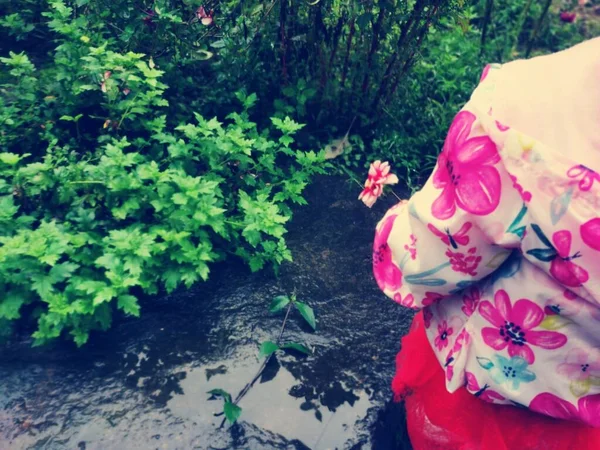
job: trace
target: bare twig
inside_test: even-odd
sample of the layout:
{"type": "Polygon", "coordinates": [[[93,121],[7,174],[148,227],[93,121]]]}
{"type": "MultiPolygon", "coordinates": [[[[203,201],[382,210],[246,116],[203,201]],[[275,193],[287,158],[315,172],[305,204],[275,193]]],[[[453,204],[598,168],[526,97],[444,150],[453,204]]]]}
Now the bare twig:
{"type": "Polygon", "coordinates": [[[373,62],[373,58],[377,49],[379,45],[379,37],[386,11],[385,7],[381,6],[381,8],[376,22],[373,27],[373,36],[369,53],[367,59],[367,65],[362,85],[362,91],[363,97],[367,92],[368,88],[371,69],[373,62]]]}
{"type": "Polygon", "coordinates": [[[484,14],[481,37],[481,44],[480,53],[482,54],[484,53],[487,35],[488,29],[491,19],[492,12],[494,3],[494,0],[486,0],[486,4],[484,14]]]}
{"type": "Polygon", "coordinates": [[[544,20],[552,3],[552,0],[547,0],[543,8],[542,12],[538,21],[530,37],[527,47],[526,53],[526,57],[529,57],[536,39],[541,28],[544,20]]]}

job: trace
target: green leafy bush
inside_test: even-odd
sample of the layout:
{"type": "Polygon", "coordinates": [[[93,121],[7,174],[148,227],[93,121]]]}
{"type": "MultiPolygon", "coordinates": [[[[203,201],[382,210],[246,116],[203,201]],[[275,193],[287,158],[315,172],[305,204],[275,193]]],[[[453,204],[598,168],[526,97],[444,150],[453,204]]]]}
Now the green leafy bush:
{"type": "Polygon", "coordinates": [[[289,118],[273,118],[269,126],[260,128],[249,118],[258,96],[237,92],[239,107],[221,120],[190,113],[187,121],[178,121],[185,111],[183,107],[173,121],[163,71],[148,57],[140,53],[118,51],[111,40],[95,46],[87,36],[87,21],[71,21],[73,10],[58,1],[47,14],[57,42],[51,60],[37,68],[24,52],[0,59],[3,67],[0,112],[0,293],[0,320],[4,326],[24,314],[37,320],[36,345],[70,332],[77,345],[86,343],[90,330],[108,328],[115,308],[134,316],[140,315],[139,295],[173,290],[208,278],[210,264],[232,255],[244,259],[253,271],[292,259],[284,238],[293,203],[305,204],[302,193],[312,174],[323,172],[323,156],[294,149],[294,135],[303,127],[289,118]]]}

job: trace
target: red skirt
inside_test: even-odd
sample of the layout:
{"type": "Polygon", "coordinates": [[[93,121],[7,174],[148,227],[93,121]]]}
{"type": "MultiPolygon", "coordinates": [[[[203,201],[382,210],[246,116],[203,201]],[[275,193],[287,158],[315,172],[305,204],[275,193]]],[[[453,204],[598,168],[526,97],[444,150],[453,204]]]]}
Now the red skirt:
{"type": "Polygon", "coordinates": [[[600,430],[575,423],[553,419],[521,408],[491,404],[478,399],[463,388],[452,394],[446,390],[444,373],[426,336],[422,312],[414,318],[410,332],[402,340],[402,349],[396,358],[397,370],[392,385],[396,400],[405,400],[408,431],[414,450],[431,450],[435,449],[452,450],[538,450],[595,450],[600,449],[600,430]]]}

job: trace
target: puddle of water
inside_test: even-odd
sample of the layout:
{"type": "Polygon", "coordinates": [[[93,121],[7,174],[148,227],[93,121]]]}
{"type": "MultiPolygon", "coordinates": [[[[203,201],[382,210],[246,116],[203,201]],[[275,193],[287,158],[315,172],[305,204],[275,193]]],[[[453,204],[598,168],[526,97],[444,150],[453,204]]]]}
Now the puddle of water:
{"type": "MultiPolygon", "coordinates": [[[[365,419],[368,409],[371,405],[368,394],[363,390],[353,391],[340,384],[340,394],[349,398],[352,403],[345,402],[332,410],[323,406],[318,399],[312,402],[290,395],[299,386],[298,381],[285,367],[281,367],[273,379],[265,383],[257,382],[240,403],[243,409],[241,420],[290,440],[297,440],[314,450],[323,450],[343,448],[349,432],[357,422],[365,419]]],[[[218,426],[223,418],[213,416],[221,410],[222,400],[208,401],[207,392],[213,389],[223,389],[233,395],[241,390],[252,377],[257,369],[258,363],[240,365],[222,375],[213,376],[208,379],[206,366],[190,369],[181,384],[184,395],[176,395],[166,404],[170,411],[176,416],[208,426],[218,426]]],[[[222,360],[220,367],[226,366],[228,362],[222,360]]]]}

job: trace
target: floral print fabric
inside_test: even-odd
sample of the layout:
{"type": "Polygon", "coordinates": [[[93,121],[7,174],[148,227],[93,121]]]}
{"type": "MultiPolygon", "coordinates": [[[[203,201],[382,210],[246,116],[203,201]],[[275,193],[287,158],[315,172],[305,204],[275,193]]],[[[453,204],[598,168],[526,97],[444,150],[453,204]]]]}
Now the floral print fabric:
{"type": "Polygon", "coordinates": [[[379,287],[391,298],[405,307],[424,310],[424,321],[430,343],[446,375],[447,388],[451,393],[463,386],[483,401],[524,407],[560,419],[576,420],[600,428],[600,181],[599,168],[586,166],[568,156],[569,152],[558,152],[494,117],[494,88],[502,79],[502,66],[486,66],[481,83],[464,109],[458,113],[451,125],[436,167],[428,183],[407,202],[399,203],[388,212],[377,227],[373,256],[374,274],[379,287]]]}

